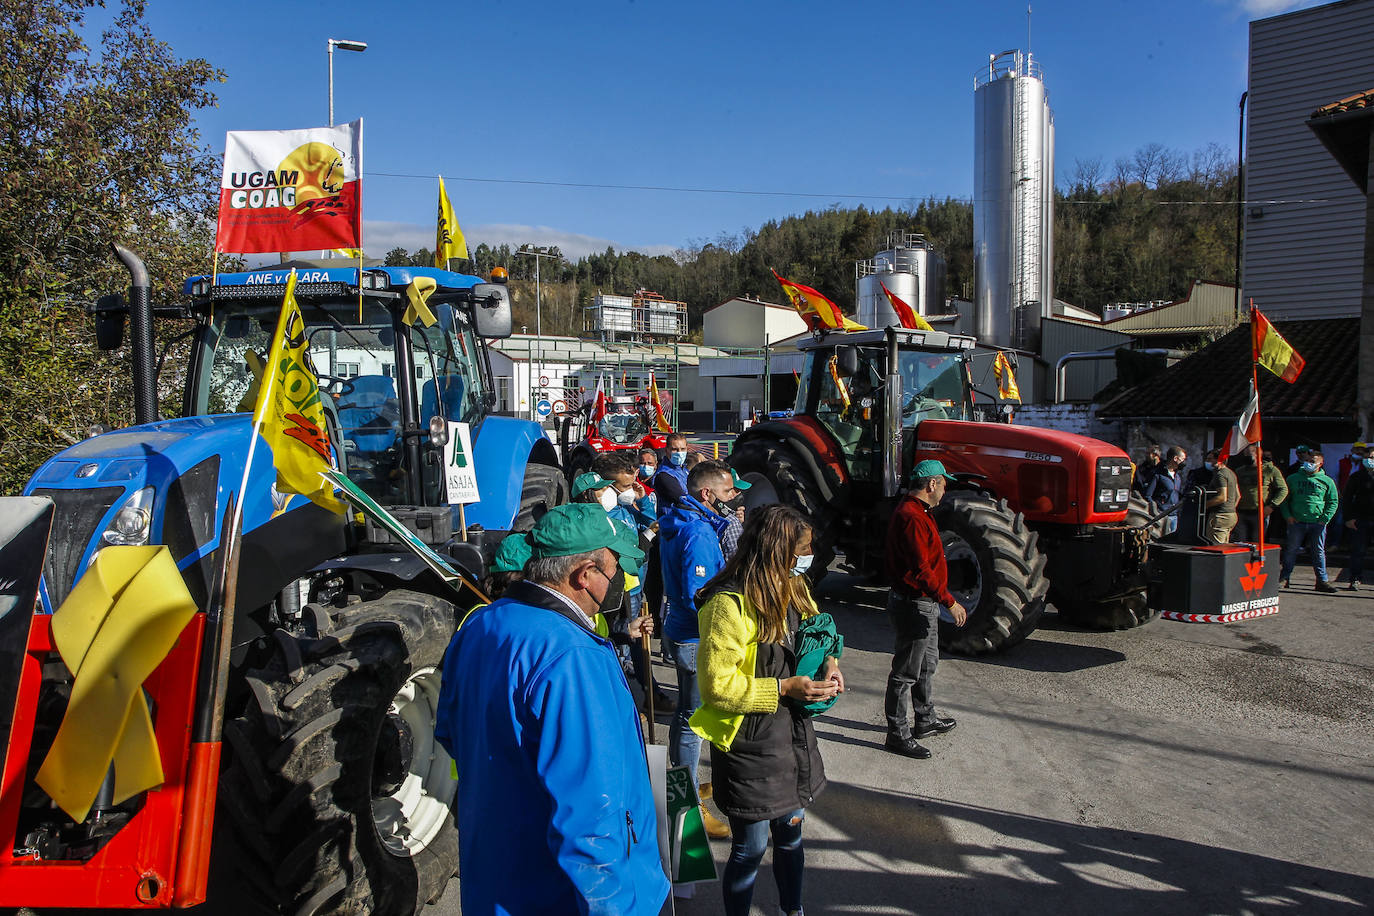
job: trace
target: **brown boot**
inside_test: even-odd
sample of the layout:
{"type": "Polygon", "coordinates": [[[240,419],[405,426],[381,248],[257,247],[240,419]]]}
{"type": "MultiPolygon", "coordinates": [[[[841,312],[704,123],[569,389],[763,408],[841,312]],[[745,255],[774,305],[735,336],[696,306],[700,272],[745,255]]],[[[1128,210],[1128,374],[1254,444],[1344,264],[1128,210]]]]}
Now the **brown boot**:
{"type": "Polygon", "coordinates": [[[698,794],[701,801],[710,800],[713,796],[713,790],[711,781],[699,784],[699,790],[698,794]]]}
{"type": "Polygon", "coordinates": [[[712,839],[722,839],[729,838],[731,834],[729,825],[716,818],[704,805],[700,808],[706,835],[712,839]]]}

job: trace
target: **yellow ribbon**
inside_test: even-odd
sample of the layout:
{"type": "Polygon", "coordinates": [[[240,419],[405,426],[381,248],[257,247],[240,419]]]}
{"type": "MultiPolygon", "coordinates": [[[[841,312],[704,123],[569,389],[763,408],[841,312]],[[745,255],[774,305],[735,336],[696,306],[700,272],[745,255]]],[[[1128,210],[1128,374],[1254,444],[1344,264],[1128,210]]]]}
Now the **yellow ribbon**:
{"type": "Polygon", "coordinates": [[[421,321],[425,327],[432,327],[437,323],[437,319],[428,305],[427,300],[434,292],[437,285],[435,279],[428,277],[416,277],[406,288],[406,293],[409,304],[402,318],[403,323],[409,326],[414,326],[416,320],[421,321]]]}
{"type": "Polygon", "coordinates": [[[75,822],[83,823],[112,763],[115,771],[114,800],[115,804],[163,783],[164,777],[153,725],[141,685],[165,658],[197,608],[166,546],[109,546],[102,549],[52,619],[53,641],[74,679],[66,714],[36,781],[75,822]]]}

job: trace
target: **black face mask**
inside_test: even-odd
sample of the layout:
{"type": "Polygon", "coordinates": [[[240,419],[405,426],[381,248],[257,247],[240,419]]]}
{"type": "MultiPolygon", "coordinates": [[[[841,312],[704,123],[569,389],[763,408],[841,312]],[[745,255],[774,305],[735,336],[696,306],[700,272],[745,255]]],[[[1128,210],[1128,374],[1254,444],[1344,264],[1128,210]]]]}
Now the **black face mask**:
{"type": "Polygon", "coordinates": [[[722,515],[727,515],[732,514],[744,505],[744,496],[741,494],[727,501],[718,499],[714,501],[714,505],[717,511],[722,515]]]}
{"type": "Polygon", "coordinates": [[[624,601],[626,580],[624,570],[618,567],[614,577],[607,576],[598,566],[597,570],[608,580],[608,588],[599,605],[599,611],[604,614],[610,614],[618,611],[624,601]]]}

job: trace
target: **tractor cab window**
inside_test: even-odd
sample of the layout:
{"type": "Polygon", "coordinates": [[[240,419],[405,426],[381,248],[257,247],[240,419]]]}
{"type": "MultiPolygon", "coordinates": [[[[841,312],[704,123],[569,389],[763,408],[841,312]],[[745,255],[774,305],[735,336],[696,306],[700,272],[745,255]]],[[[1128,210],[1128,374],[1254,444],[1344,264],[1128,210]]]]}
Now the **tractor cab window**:
{"type": "Polygon", "coordinates": [[[899,353],[899,370],[902,380],[902,427],[913,428],[922,420],[960,418],[963,413],[964,395],[963,391],[964,369],[957,353],[938,353],[907,350],[899,353]]]}
{"type": "Polygon", "coordinates": [[[640,442],[649,431],[648,427],[641,416],[637,413],[619,413],[606,415],[598,425],[598,430],[601,436],[619,445],[631,444],[640,442]]]}
{"type": "Polygon", "coordinates": [[[881,352],[875,349],[859,349],[858,371],[850,378],[840,377],[828,351],[814,351],[810,354],[811,368],[808,376],[817,389],[815,416],[834,436],[846,458],[852,478],[856,480],[877,480],[880,472],[880,452],[882,421],[882,396],[881,352]]]}

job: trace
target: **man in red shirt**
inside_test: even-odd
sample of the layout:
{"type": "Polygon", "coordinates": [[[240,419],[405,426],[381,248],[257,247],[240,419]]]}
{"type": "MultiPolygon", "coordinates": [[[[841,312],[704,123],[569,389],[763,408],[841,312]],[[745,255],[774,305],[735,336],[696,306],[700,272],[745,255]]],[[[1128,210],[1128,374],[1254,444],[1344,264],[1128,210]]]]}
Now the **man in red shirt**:
{"type": "Polygon", "coordinates": [[[916,739],[945,733],[954,728],[957,721],[937,715],[932,700],[932,680],[939,660],[938,621],[941,605],[948,607],[956,625],[963,626],[968,612],[948,591],[948,571],[939,530],[930,512],[943,499],[947,480],[954,480],[939,460],[923,460],[913,469],[911,489],[899,504],[890,521],[886,546],[886,568],[892,587],[886,606],[896,634],[893,662],[887,685],[885,706],[888,728],[885,749],[915,759],[928,759],[932,753],[916,739]],[[915,728],[910,723],[914,704],[915,728]]]}

